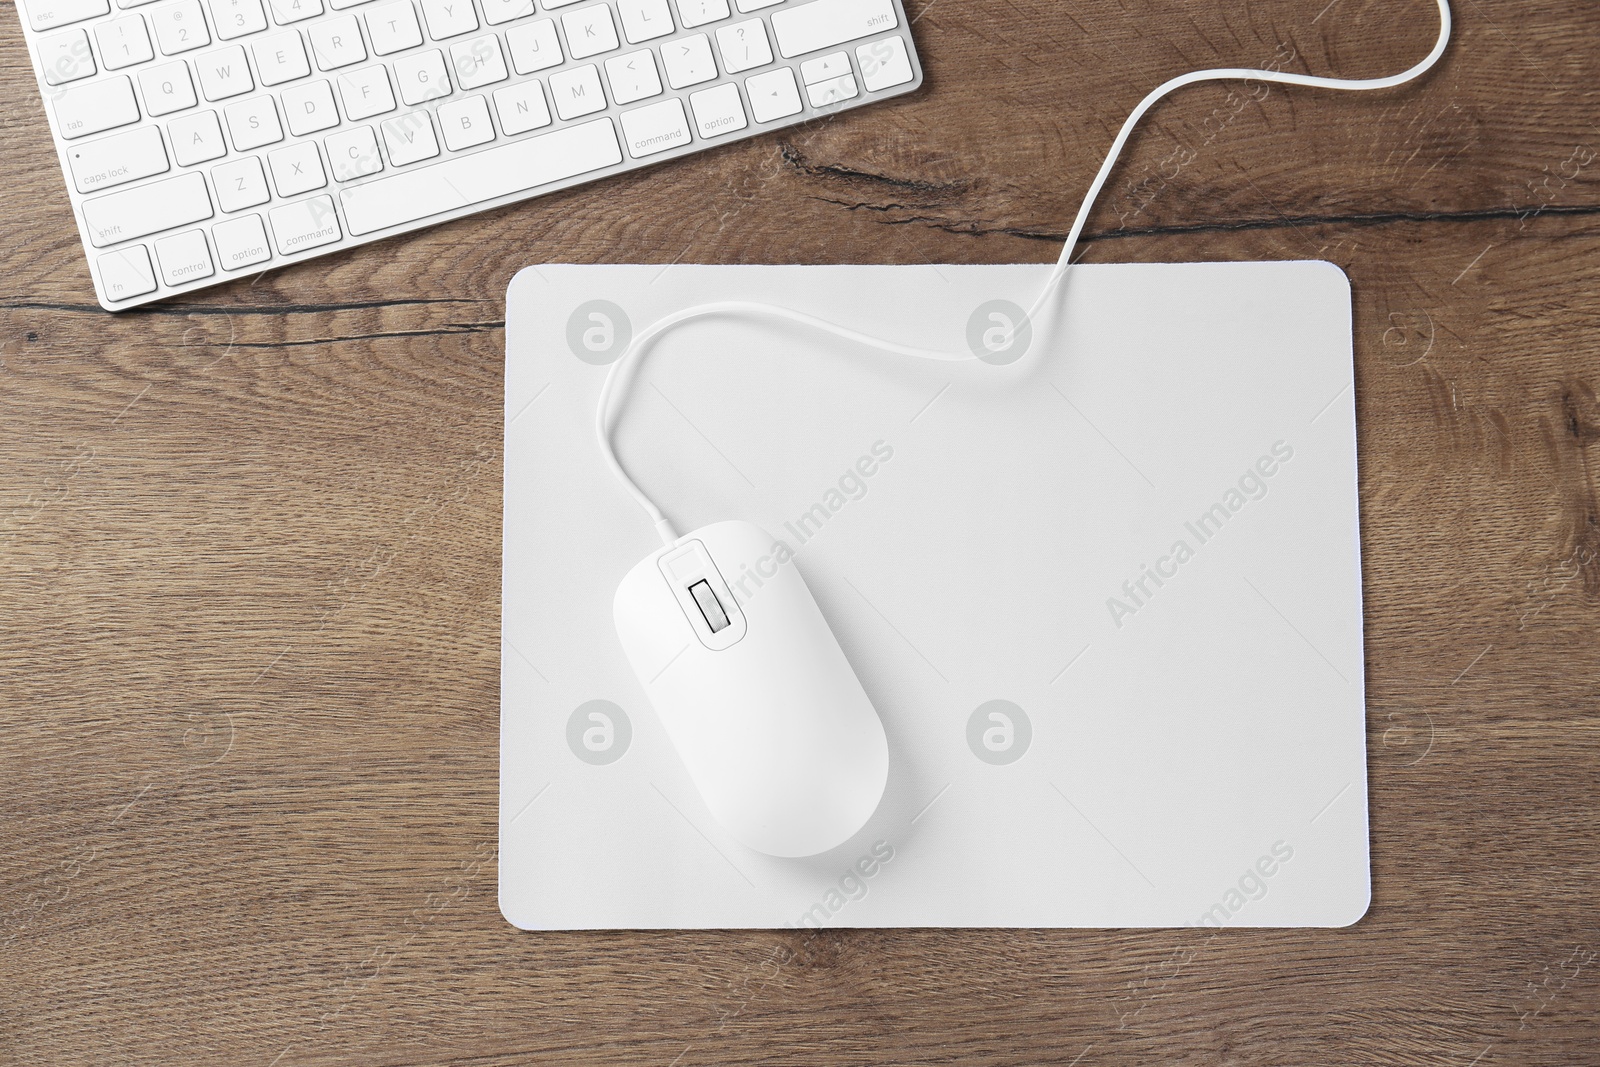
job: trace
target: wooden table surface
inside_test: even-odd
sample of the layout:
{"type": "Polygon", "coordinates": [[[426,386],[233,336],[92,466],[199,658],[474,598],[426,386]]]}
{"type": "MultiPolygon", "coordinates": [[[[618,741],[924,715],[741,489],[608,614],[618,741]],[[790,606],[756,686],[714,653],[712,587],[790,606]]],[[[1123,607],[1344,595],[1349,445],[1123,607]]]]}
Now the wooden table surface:
{"type": "Polygon", "coordinates": [[[1222,64],[1373,76],[1410,66],[1435,33],[1428,0],[1016,0],[910,0],[928,83],[916,96],[113,317],[96,306],[14,11],[0,18],[0,397],[0,753],[4,792],[0,840],[0,1062],[20,1064],[848,1064],[1600,1064],[1600,677],[1600,400],[1600,9],[1590,0],[1459,0],[1452,51],[1423,83],[1375,95],[1197,86],[1156,109],[1090,223],[1088,262],[1329,258],[1354,284],[1368,669],[1373,908],[1344,930],[950,931],[526,934],[509,927],[495,905],[503,293],[515,270],[532,262],[1000,262],[1049,260],[1121,118],[1145,90],[1179,71],[1222,64]]]}

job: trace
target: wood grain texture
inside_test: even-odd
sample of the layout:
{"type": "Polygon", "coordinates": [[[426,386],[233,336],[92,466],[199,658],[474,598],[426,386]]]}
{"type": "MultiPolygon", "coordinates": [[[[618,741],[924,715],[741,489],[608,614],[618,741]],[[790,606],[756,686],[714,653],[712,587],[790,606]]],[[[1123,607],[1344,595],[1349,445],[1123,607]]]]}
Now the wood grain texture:
{"type": "Polygon", "coordinates": [[[503,292],[528,262],[1000,262],[1050,259],[1116,125],[1148,86],[1195,66],[1236,65],[1373,75],[1409,66],[1434,33],[1426,0],[1080,0],[911,0],[929,84],[914,97],[114,317],[96,308],[15,17],[0,16],[0,610],[0,744],[5,790],[0,829],[0,1061],[19,1064],[436,1065],[593,1064],[1572,1065],[1600,1063],[1600,673],[1600,297],[1600,9],[1588,0],[1460,0],[1453,50],[1423,83],[1371,96],[1199,86],[1158,107],[1094,214],[1083,255],[1090,261],[1329,258],[1354,282],[1368,667],[1374,905],[1350,930],[519,934],[495,908],[503,292]]]}

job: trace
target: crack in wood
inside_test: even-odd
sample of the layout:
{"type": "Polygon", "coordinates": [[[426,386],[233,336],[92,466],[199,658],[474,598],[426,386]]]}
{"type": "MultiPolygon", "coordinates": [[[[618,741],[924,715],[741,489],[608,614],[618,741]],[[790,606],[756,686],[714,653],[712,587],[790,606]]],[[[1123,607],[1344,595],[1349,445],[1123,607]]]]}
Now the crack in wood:
{"type": "MultiPolygon", "coordinates": [[[[143,305],[117,314],[132,317],[140,315],[167,316],[199,316],[305,314],[447,304],[477,304],[483,302],[474,298],[400,298],[396,299],[332,303],[205,305],[168,304],[143,305]]],[[[91,303],[0,301],[0,310],[33,310],[106,313],[100,305],[91,303]]]]}
{"type": "Polygon", "coordinates": [[[780,146],[780,155],[784,164],[800,175],[830,181],[880,185],[902,191],[913,191],[934,199],[947,200],[972,188],[975,183],[969,179],[962,178],[935,180],[899,177],[861,169],[840,163],[813,164],[792,144],[786,143],[780,146]]]}
{"type": "Polygon", "coordinates": [[[255,342],[219,342],[196,346],[210,348],[221,347],[239,349],[272,349],[321,345],[370,340],[462,335],[489,332],[504,328],[504,321],[473,324],[449,324],[440,328],[405,331],[390,331],[332,337],[292,340],[255,342]]]}
{"type": "MultiPolygon", "coordinates": [[[[1454,212],[1410,212],[1402,211],[1344,214],[1287,216],[1096,231],[1084,231],[1079,242],[1128,238],[1171,236],[1210,232],[1236,232],[1320,226],[1378,226],[1407,222],[1430,223],[1459,223],[1519,219],[1526,217],[1531,209],[1524,206],[1454,212]]],[[[920,223],[955,234],[971,236],[1011,236],[1029,240],[1060,242],[1065,240],[1066,233],[1015,226],[986,226],[979,220],[956,221],[929,214],[881,219],[884,225],[906,225],[920,223]]],[[[883,204],[813,196],[815,200],[840,206],[852,211],[862,210],[884,213],[895,210],[905,210],[905,205],[895,203],[883,204]]],[[[1600,204],[1545,207],[1543,214],[1569,217],[1600,215],[1600,204]]]]}

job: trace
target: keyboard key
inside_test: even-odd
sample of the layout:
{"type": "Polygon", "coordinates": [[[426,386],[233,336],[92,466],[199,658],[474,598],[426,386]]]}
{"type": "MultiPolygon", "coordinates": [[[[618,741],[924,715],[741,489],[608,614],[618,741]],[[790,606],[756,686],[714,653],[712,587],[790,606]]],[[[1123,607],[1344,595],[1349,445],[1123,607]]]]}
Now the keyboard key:
{"type": "Polygon", "coordinates": [[[280,94],[288,127],[294,136],[304,136],[337,126],[340,121],[329,82],[317,81],[287,89],[280,94]]]}
{"type": "Polygon", "coordinates": [[[153,10],[151,16],[158,45],[163,55],[173,55],[211,44],[211,39],[198,0],[181,0],[177,3],[153,10]]]}
{"type": "Polygon", "coordinates": [[[609,6],[601,3],[563,14],[561,18],[567,41],[569,55],[574,59],[586,58],[619,47],[618,41],[609,6]]]}
{"type": "Polygon", "coordinates": [[[617,163],[622,159],[611,120],[604,118],[510,143],[375,180],[339,192],[350,232],[359,235],[407,223],[581,175],[586,172],[617,163]]]}
{"type": "Polygon", "coordinates": [[[436,49],[401,58],[394,63],[394,70],[401,99],[407,106],[416,106],[428,100],[435,99],[449,95],[452,91],[442,53],[436,49]]]}
{"type": "Polygon", "coordinates": [[[287,25],[320,15],[324,12],[322,0],[269,0],[273,20],[279,25],[287,25]]]}
{"type": "Polygon", "coordinates": [[[654,39],[672,33],[674,26],[666,0],[618,0],[617,7],[623,26],[624,33],[628,41],[635,44],[654,39]]]}
{"type": "Polygon", "coordinates": [[[54,93],[52,99],[58,129],[63,139],[74,139],[138,121],[139,114],[130,79],[124,75],[72,86],[54,93]]]}
{"type": "Polygon", "coordinates": [[[274,86],[308,76],[311,69],[300,35],[297,31],[290,30],[255,40],[252,45],[257,71],[263,86],[274,86]]]}
{"type": "Polygon", "coordinates": [[[169,165],[159,129],[153,126],[146,126],[92,141],[73,144],[66,153],[77,190],[85,193],[166,172],[169,165]]]}
{"type": "Polygon", "coordinates": [[[139,15],[132,15],[101,24],[96,27],[95,33],[103,64],[107,70],[117,70],[153,59],[154,52],[143,17],[139,15]]]}
{"type": "Polygon", "coordinates": [[[511,55],[513,69],[521,76],[562,63],[562,56],[553,20],[546,19],[512,28],[506,32],[506,42],[511,55]]]}
{"type": "Polygon", "coordinates": [[[429,36],[437,41],[477,30],[479,25],[471,0],[421,0],[424,16],[428,25],[429,36]]]}
{"type": "Polygon", "coordinates": [[[733,74],[771,63],[773,57],[762,20],[758,18],[719,28],[716,32],[718,44],[726,73],[733,74]]]}
{"type": "Polygon", "coordinates": [[[383,167],[373,126],[361,126],[344,130],[325,138],[324,143],[335,182],[345,182],[381,171],[383,167]]]}
{"type": "Polygon", "coordinates": [[[491,26],[498,25],[533,14],[535,10],[534,0],[481,0],[485,21],[491,26]]]}
{"type": "Polygon", "coordinates": [[[266,261],[270,256],[265,229],[260,216],[255,213],[217,223],[212,229],[212,236],[216,246],[217,257],[223,270],[232,271],[266,261]]]}
{"type": "Polygon", "coordinates": [[[332,71],[365,60],[367,55],[361,36],[357,20],[354,15],[345,15],[310,26],[309,33],[312,52],[319,70],[332,71]]]}
{"type": "Polygon", "coordinates": [[[534,79],[520,84],[496,90],[493,96],[502,131],[509,137],[547,125],[552,121],[539,82],[534,79]]]}
{"type": "Polygon", "coordinates": [[[354,7],[368,2],[368,0],[328,0],[328,6],[335,10],[342,10],[354,7]]]}
{"type": "Polygon", "coordinates": [[[456,76],[457,83],[462,90],[470,90],[505,80],[508,76],[498,37],[493,33],[455,43],[451,47],[451,59],[456,76]]]}
{"type": "Polygon", "coordinates": [[[149,293],[157,288],[154,270],[145,246],[141,244],[132,246],[99,256],[96,263],[103,291],[109,300],[118,301],[149,293]]]}
{"type": "Polygon", "coordinates": [[[811,0],[809,2],[774,12],[770,21],[782,56],[788,58],[831,47],[894,27],[898,24],[892,0],[811,0]]]}
{"type": "Polygon", "coordinates": [[[864,86],[870,93],[911,81],[914,75],[903,39],[897,35],[858,46],[856,51],[864,86]]]}
{"type": "Polygon", "coordinates": [[[116,6],[121,9],[129,9],[142,6],[154,2],[154,0],[116,0],[116,6]]]}
{"type": "Polygon", "coordinates": [[[342,236],[332,199],[325,194],[273,209],[268,214],[279,252],[285,256],[335,242],[342,236]]]}
{"type": "Polygon", "coordinates": [[[423,44],[422,32],[413,6],[409,0],[398,0],[369,9],[365,16],[373,54],[382,56],[423,44]]]}
{"type": "Polygon", "coordinates": [[[110,10],[109,0],[24,0],[30,26],[36,31],[46,31],[57,27],[66,26],[93,17],[108,14],[110,10]]]}
{"type": "Polygon", "coordinates": [[[229,161],[211,169],[212,179],[217,192],[219,206],[225,212],[232,212],[266,203],[271,197],[259,158],[255,156],[247,156],[229,161]]]}
{"type": "Polygon", "coordinates": [[[651,51],[645,49],[608,59],[605,63],[607,78],[610,84],[614,101],[620,105],[658,95],[663,91],[651,51]]]}
{"type": "Polygon", "coordinates": [[[853,75],[846,74],[829,80],[807,85],[807,94],[812,107],[819,108],[856,97],[858,93],[857,86],[853,75]]]}
{"type": "Polygon", "coordinates": [[[551,10],[582,1],[583,0],[542,0],[541,7],[547,10],[551,10]]]}
{"type": "Polygon", "coordinates": [[[260,0],[208,0],[218,38],[228,40],[267,29],[267,20],[260,0]]]}
{"type": "Polygon", "coordinates": [[[83,217],[92,244],[98,247],[146,236],[164,230],[202,221],[213,216],[213,212],[203,176],[196,171],[170,178],[82,202],[83,217]]]}
{"type": "Polygon", "coordinates": [[[684,28],[693,28],[729,17],[730,11],[726,0],[675,0],[678,8],[680,22],[684,28]]]}
{"type": "Polygon", "coordinates": [[[235,150],[246,151],[283,140],[283,133],[272,97],[266,94],[232,104],[224,109],[224,115],[235,150]]]}
{"type": "Polygon", "coordinates": [[[149,68],[139,73],[139,82],[147,114],[153,118],[194,106],[197,102],[187,63],[180,60],[149,68]]]}
{"type": "Polygon", "coordinates": [[[621,124],[630,155],[640,158],[689,143],[691,139],[682,101],[674,98],[621,114],[621,124]]]}
{"type": "Polygon", "coordinates": [[[337,83],[346,118],[352,121],[356,121],[394,110],[396,105],[388,79],[387,69],[382,65],[372,65],[338,75],[337,83]]]}
{"type": "Polygon", "coordinates": [[[738,11],[742,13],[746,13],[766,8],[781,2],[783,0],[736,0],[736,6],[738,11]]]}
{"type": "Polygon", "coordinates": [[[675,90],[713,79],[718,75],[706,34],[697,34],[668,42],[661,46],[661,54],[669,86],[675,90]]]}
{"type": "Polygon", "coordinates": [[[458,151],[491,141],[495,137],[487,103],[483,96],[474,96],[461,100],[441,105],[437,113],[441,131],[447,150],[458,151]]]}
{"type": "Polygon", "coordinates": [[[754,75],[746,80],[746,89],[750,102],[752,114],[757,122],[770,122],[799,113],[802,109],[802,103],[792,69],[787,67],[780,67],[773,70],[754,75]]]}
{"type": "Polygon", "coordinates": [[[42,38],[38,43],[38,59],[47,84],[54,85],[66,84],[97,73],[87,34],[83,29],[73,29],[42,38]]]}
{"type": "Polygon", "coordinates": [[[219,101],[249,92],[254,88],[242,46],[232,46],[197,57],[194,61],[204,97],[209,101],[219,101]]]}
{"type": "Polygon", "coordinates": [[[829,80],[852,72],[847,52],[838,51],[821,57],[803,62],[800,66],[801,79],[807,85],[829,80]]]}
{"type": "Polygon", "coordinates": [[[315,142],[303,141],[267,154],[267,162],[272,178],[272,182],[280,197],[290,197],[326,186],[327,181],[315,142]]]}
{"type": "Polygon", "coordinates": [[[215,272],[204,232],[198,228],[154,242],[154,247],[157,261],[160,267],[163,279],[168,286],[178,286],[188,282],[212,276],[215,272]]]}
{"type": "Polygon", "coordinates": [[[178,117],[168,124],[168,133],[176,162],[182,166],[189,166],[219,158],[227,152],[217,114],[213,111],[205,111],[178,117]]]}
{"type": "Polygon", "coordinates": [[[391,165],[399,167],[434,157],[440,153],[428,111],[418,110],[397,116],[381,123],[381,130],[391,165]]]}
{"type": "Polygon", "coordinates": [[[690,95],[689,99],[700,137],[706,139],[743,129],[748,125],[736,85],[725,83],[690,95]]]}
{"type": "Polygon", "coordinates": [[[606,104],[597,69],[593,64],[559,72],[549,77],[549,84],[556,111],[560,118],[568,120],[605,109],[606,104]]]}

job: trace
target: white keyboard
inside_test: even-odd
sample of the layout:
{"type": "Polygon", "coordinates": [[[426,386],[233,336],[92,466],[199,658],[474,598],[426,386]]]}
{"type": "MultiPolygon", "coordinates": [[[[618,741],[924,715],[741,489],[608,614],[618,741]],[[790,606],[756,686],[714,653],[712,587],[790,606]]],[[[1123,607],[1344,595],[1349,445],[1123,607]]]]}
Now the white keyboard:
{"type": "Polygon", "coordinates": [[[900,0],[319,0],[317,0],[19,0],[19,9],[99,300],[115,311],[635,168],[914,90],[923,78],[900,0]]]}

